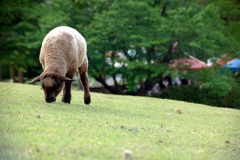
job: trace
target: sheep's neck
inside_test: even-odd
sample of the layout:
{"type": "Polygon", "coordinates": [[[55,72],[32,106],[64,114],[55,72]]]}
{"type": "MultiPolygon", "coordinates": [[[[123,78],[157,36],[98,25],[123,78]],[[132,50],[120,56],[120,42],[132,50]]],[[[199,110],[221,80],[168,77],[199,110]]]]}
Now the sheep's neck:
{"type": "Polygon", "coordinates": [[[55,66],[50,67],[46,68],[44,72],[47,73],[52,73],[64,76],[65,75],[64,70],[65,69],[55,66]]]}

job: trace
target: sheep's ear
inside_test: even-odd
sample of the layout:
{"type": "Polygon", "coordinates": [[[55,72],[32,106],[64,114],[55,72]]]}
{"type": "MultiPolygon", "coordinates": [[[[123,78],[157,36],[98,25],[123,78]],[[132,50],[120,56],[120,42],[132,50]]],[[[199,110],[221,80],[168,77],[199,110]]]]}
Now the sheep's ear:
{"type": "Polygon", "coordinates": [[[74,81],[74,80],[67,77],[61,77],[61,80],[64,81],[74,81]]]}
{"type": "Polygon", "coordinates": [[[35,78],[31,81],[28,83],[30,84],[34,82],[36,82],[40,81],[40,76],[39,76],[35,78]]]}

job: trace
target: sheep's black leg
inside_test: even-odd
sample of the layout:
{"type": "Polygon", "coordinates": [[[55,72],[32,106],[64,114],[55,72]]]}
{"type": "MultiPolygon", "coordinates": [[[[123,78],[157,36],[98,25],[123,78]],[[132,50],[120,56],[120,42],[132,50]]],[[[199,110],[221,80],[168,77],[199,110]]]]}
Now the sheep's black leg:
{"type": "Polygon", "coordinates": [[[63,92],[62,102],[69,103],[71,102],[71,86],[72,82],[71,81],[67,81],[66,80],[65,85],[63,92]]]}
{"type": "Polygon", "coordinates": [[[78,73],[79,79],[83,87],[84,93],[84,103],[87,105],[91,103],[90,91],[88,83],[88,72],[87,74],[88,68],[88,62],[86,58],[82,66],[78,68],[78,73]]]}
{"type": "Polygon", "coordinates": [[[80,74],[80,80],[82,84],[84,91],[84,103],[86,104],[90,104],[91,102],[90,94],[90,90],[88,84],[88,76],[87,72],[80,74]]]}

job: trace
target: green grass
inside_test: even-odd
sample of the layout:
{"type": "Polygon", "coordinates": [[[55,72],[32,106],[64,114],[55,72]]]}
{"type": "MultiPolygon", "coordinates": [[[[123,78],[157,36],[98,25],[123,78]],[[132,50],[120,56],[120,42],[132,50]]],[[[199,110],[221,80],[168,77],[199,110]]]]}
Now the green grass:
{"type": "Polygon", "coordinates": [[[99,160],[116,159],[123,159],[123,152],[125,147],[133,152],[133,159],[142,160],[167,159],[186,160],[195,159],[199,160],[212,159],[224,159],[228,160],[233,159],[240,159],[240,111],[232,109],[219,108],[203,105],[170,100],[142,97],[109,95],[92,93],[92,102],[90,106],[83,105],[83,93],[80,91],[72,91],[72,104],[67,104],[61,103],[61,95],[59,95],[56,102],[49,104],[44,101],[43,93],[39,86],[7,83],[0,83],[0,159],[36,159],[40,160],[55,159],[74,159],[95,159],[99,160]]]}

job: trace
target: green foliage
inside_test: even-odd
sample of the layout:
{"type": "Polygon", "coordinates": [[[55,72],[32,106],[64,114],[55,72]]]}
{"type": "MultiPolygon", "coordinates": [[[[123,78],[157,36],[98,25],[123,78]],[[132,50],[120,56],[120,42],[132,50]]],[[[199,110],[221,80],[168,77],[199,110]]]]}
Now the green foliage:
{"type": "MultiPolygon", "coordinates": [[[[129,65],[116,69],[121,74],[126,71],[127,84],[131,91],[137,85],[139,81],[154,81],[159,75],[163,74],[168,70],[167,65],[164,59],[169,56],[169,47],[172,42],[180,42],[178,52],[170,56],[171,59],[183,56],[181,53],[186,52],[195,56],[203,60],[213,57],[217,57],[226,52],[233,52],[233,48],[237,49],[238,42],[231,41],[229,35],[225,32],[228,27],[222,18],[228,12],[223,12],[227,9],[222,5],[223,1],[206,3],[187,1],[183,2],[175,1],[168,2],[168,1],[157,2],[149,1],[140,1],[131,0],[124,3],[121,1],[112,1],[105,10],[95,14],[93,19],[90,24],[86,28],[86,32],[89,51],[89,56],[92,60],[96,57],[102,57],[101,60],[105,62],[104,58],[107,52],[111,51],[115,53],[120,52],[125,55],[124,63],[129,65]],[[134,56],[130,55],[129,51],[135,51],[134,56]],[[156,67],[155,63],[162,64],[156,67]]],[[[98,75],[104,77],[111,74],[113,67],[100,61],[101,65],[94,63],[92,69],[98,68],[98,75]]],[[[112,64],[121,60],[112,57],[112,64]]],[[[231,8],[235,8],[232,2],[226,2],[231,8]]],[[[207,85],[214,86],[211,82],[207,85]]],[[[235,12],[233,15],[239,14],[235,12]]]]}
{"type": "MultiPolygon", "coordinates": [[[[195,85],[191,85],[171,86],[171,87],[164,90],[163,93],[159,94],[155,94],[154,96],[160,98],[164,98],[178,100],[197,103],[205,104],[215,106],[222,107],[235,108],[240,109],[240,102],[238,96],[240,92],[240,88],[239,85],[234,78],[233,78],[226,75],[215,74],[217,75],[211,74],[212,75],[209,77],[205,77],[206,79],[210,78],[211,79],[204,81],[206,82],[202,84],[200,83],[198,84],[202,86],[195,85]]],[[[198,82],[204,82],[200,80],[199,80],[198,82]]],[[[206,75],[210,75],[210,74],[206,74],[206,75]]]]}
{"type": "MultiPolygon", "coordinates": [[[[13,64],[17,70],[27,71],[31,67],[40,67],[38,60],[39,52],[43,38],[52,28],[61,25],[67,25],[75,28],[81,32],[86,38],[88,45],[88,53],[90,65],[89,70],[90,76],[94,77],[108,89],[114,88],[115,94],[125,94],[125,90],[115,90],[121,85],[127,86],[128,91],[138,94],[144,95],[158,81],[160,77],[169,73],[169,68],[168,64],[170,60],[183,56],[187,53],[205,61],[209,58],[215,57],[219,57],[223,54],[228,53],[236,57],[240,55],[239,40],[239,3],[231,0],[209,0],[203,2],[199,0],[193,1],[165,0],[161,1],[149,0],[137,1],[139,0],[113,0],[109,1],[101,0],[76,0],[72,1],[58,0],[39,0],[35,1],[27,0],[2,0],[0,3],[1,8],[0,13],[1,30],[0,31],[0,55],[1,53],[0,65],[6,65],[13,64]],[[123,78],[123,85],[116,82],[114,86],[107,86],[106,81],[106,77],[111,77],[115,80],[117,74],[121,74],[123,78]],[[139,83],[143,83],[141,93],[135,92],[136,87],[139,83]],[[178,41],[178,46],[173,49],[172,44],[178,41]],[[115,64],[122,64],[116,68],[115,64]],[[107,54],[112,51],[111,57],[107,54]]],[[[221,82],[215,82],[203,80],[208,88],[219,87],[216,91],[222,93],[224,87],[219,88],[221,82]]],[[[197,75],[200,81],[209,75],[197,75]]],[[[226,86],[228,91],[235,86],[226,86]]]]}
{"type": "Polygon", "coordinates": [[[32,55],[31,50],[31,45],[28,43],[37,39],[32,34],[30,37],[29,31],[32,31],[37,28],[32,23],[27,21],[29,19],[23,13],[24,10],[28,10],[28,8],[34,6],[35,2],[30,3],[30,1],[21,1],[21,0],[14,2],[16,1],[1,1],[1,7],[3,7],[1,10],[1,24],[0,39],[2,43],[0,45],[1,50],[1,54],[0,65],[13,64],[14,64],[15,68],[17,68],[23,71],[26,71],[27,66],[35,66],[36,64],[35,57],[32,55]]]}
{"type": "Polygon", "coordinates": [[[69,1],[59,0],[33,1],[23,0],[13,1],[1,1],[1,24],[0,39],[2,43],[0,45],[1,50],[1,54],[0,65],[14,64],[15,68],[26,72],[29,67],[39,66],[38,58],[41,45],[42,41],[44,37],[49,31],[55,27],[62,25],[67,25],[75,27],[76,23],[75,21],[79,21],[79,17],[72,16],[76,14],[83,13],[76,8],[80,6],[77,3],[69,1]]]}
{"type": "Polygon", "coordinates": [[[233,74],[230,71],[226,70],[219,71],[212,68],[206,68],[196,73],[195,76],[198,77],[197,80],[198,84],[203,86],[201,87],[204,89],[209,90],[210,93],[214,95],[222,96],[226,95],[229,91],[233,89],[237,86],[237,82],[235,78],[233,78],[233,74]]]}
{"type": "Polygon", "coordinates": [[[234,88],[225,95],[222,101],[222,104],[221,105],[225,107],[238,108],[239,110],[240,106],[240,101],[239,97],[240,93],[240,89],[239,85],[235,88],[234,88]]]}
{"type": "Polygon", "coordinates": [[[215,95],[219,96],[223,96],[227,94],[227,93],[235,88],[236,84],[234,81],[234,79],[230,77],[224,76],[219,77],[221,76],[217,77],[215,77],[210,81],[206,82],[203,87],[205,90],[209,90],[209,93],[215,95]]]}
{"type": "Polygon", "coordinates": [[[72,92],[72,104],[67,104],[61,103],[61,94],[55,103],[46,103],[40,86],[26,85],[7,83],[0,83],[0,102],[1,106],[0,119],[0,159],[40,159],[38,160],[53,159],[124,159],[123,154],[124,149],[128,149],[132,151],[133,155],[133,159],[197,159],[239,159],[240,137],[239,130],[240,110],[217,108],[208,106],[177,101],[152,98],[128,96],[120,96],[105,94],[100,94],[92,93],[92,102],[90,106],[83,105],[83,92],[75,91],[72,92]]]}
{"type": "MultiPolygon", "coordinates": [[[[240,108],[240,102],[237,97],[239,94],[239,81],[238,77],[233,75],[234,74],[227,70],[219,70],[217,66],[216,68],[207,68],[197,71],[191,71],[186,75],[184,72],[178,71],[179,76],[191,80],[191,85],[172,86],[166,89],[160,94],[154,94],[155,97],[171,99],[184,101],[204,104],[221,107],[240,108]]],[[[171,75],[175,75],[172,72],[171,75]]]]}

